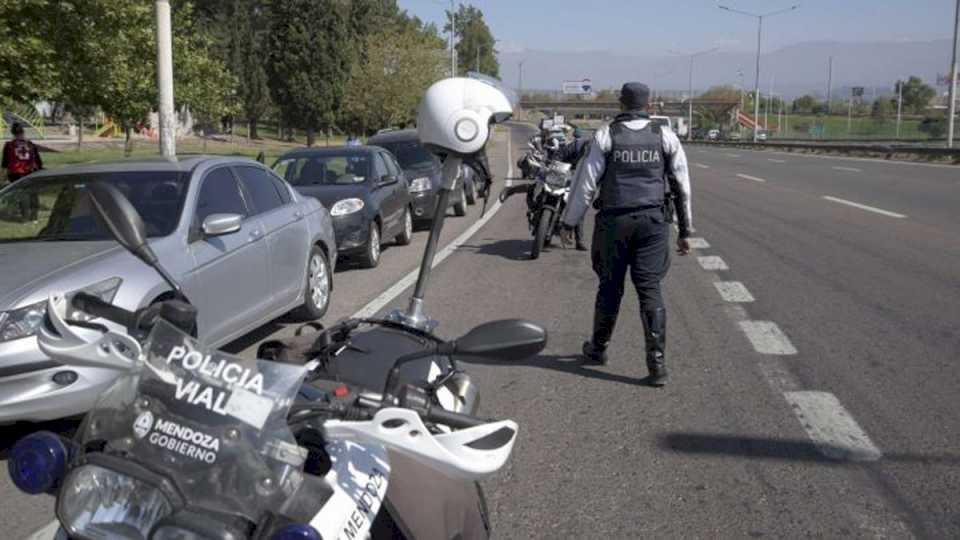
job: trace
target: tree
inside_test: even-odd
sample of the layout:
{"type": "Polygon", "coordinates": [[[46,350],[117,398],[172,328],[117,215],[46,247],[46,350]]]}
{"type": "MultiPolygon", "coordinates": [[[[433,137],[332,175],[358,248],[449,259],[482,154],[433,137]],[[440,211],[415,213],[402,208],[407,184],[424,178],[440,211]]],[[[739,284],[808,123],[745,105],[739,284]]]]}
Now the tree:
{"type": "MultiPolygon", "coordinates": [[[[495,40],[485,20],[481,10],[471,5],[460,4],[459,8],[455,15],[455,35],[458,41],[456,45],[458,71],[462,74],[477,70],[486,75],[499,78],[499,63],[496,56],[495,40]]],[[[454,14],[447,10],[447,23],[443,31],[449,32],[451,27],[450,21],[454,14]]]]}
{"type": "Polygon", "coordinates": [[[298,124],[307,131],[307,145],[315,144],[315,129],[328,129],[333,126],[342,100],[345,82],[348,76],[351,53],[349,42],[350,33],[343,3],[337,0],[276,0],[272,5],[267,43],[267,70],[272,97],[279,107],[286,122],[298,124]]]}
{"type": "Polygon", "coordinates": [[[888,97],[880,97],[875,99],[871,107],[871,116],[878,121],[882,121],[890,116],[893,109],[894,109],[895,105],[888,97]]]}
{"type": "Polygon", "coordinates": [[[912,76],[906,81],[898,80],[895,85],[895,92],[899,93],[902,84],[903,108],[917,115],[923,113],[930,101],[936,94],[935,89],[924,83],[920,77],[912,76]]]}
{"type": "Polygon", "coordinates": [[[808,95],[804,95],[794,100],[792,106],[792,111],[795,113],[807,113],[807,114],[816,112],[819,104],[818,100],[814,96],[808,95]]]}
{"type": "Polygon", "coordinates": [[[404,125],[414,120],[417,106],[424,92],[431,84],[444,76],[446,66],[442,54],[443,42],[436,37],[412,28],[402,29],[396,28],[368,35],[363,42],[365,58],[353,64],[344,99],[345,116],[360,132],[368,132],[380,127],[404,125]]]}
{"type": "Polygon", "coordinates": [[[0,102],[8,100],[27,102],[37,99],[54,97],[57,92],[58,76],[56,58],[56,49],[48,39],[49,29],[45,23],[47,18],[36,18],[47,4],[47,0],[21,0],[13,1],[5,0],[0,2],[0,75],[0,102]]]}
{"type": "Polygon", "coordinates": [[[694,99],[694,105],[695,111],[701,115],[705,125],[714,126],[724,125],[728,121],[729,109],[721,106],[717,106],[697,105],[697,101],[725,102],[732,103],[739,103],[741,98],[741,92],[738,88],[728,85],[721,85],[712,87],[694,99]]]}

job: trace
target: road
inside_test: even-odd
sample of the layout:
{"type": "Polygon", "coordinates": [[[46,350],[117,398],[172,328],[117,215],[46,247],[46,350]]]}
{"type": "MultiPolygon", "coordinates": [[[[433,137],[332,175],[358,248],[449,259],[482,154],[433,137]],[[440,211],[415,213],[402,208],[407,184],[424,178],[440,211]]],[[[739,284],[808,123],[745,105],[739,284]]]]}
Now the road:
{"type": "MultiPolygon", "coordinates": [[[[751,537],[960,538],[960,425],[955,410],[960,400],[960,331],[960,173],[954,168],[695,147],[689,149],[694,190],[695,254],[676,258],[665,282],[668,313],[668,358],[672,379],[664,390],[643,386],[643,339],[635,296],[628,292],[606,368],[583,367],[577,355],[590,327],[596,281],[585,253],[555,248],[530,262],[523,198],[513,198],[437,266],[426,299],[427,313],[442,322],[438,333],[451,339],[492,318],[524,317],[546,325],[551,338],[543,355],[520,363],[474,362],[467,365],[482,391],[484,415],[517,419],[522,429],[511,463],[486,485],[497,538],[732,538],[751,537]]],[[[325,320],[330,322],[361,311],[382,313],[404,304],[409,291],[393,285],[415,269],[426,234],[420,232],[413,247],[387,250],[378,270],[344,269],[335,275],[334,303],[325,320]]],[[[3,537],[18,538],[50,520],[51,500],[21,496],[1,478],[3,537]]],[[[490,154],[498,176],[503,177],[530,130],[514,123],[511,146],[501,139],[490,154]]],[[[263,338],[293,331],[281,320],[227,347],[248,357],[263,338]]],[[[441,246],[476,228],[477,208],[466,218],[449,220],[441,246]]]]}

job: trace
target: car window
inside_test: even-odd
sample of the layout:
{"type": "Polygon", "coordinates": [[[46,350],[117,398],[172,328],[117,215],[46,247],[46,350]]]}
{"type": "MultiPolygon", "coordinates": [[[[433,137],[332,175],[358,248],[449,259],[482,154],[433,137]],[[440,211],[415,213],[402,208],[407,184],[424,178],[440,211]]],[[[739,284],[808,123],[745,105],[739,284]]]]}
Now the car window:
{"type": "Polygon", "coordinates": [[[289,187],[285,181],[275,175],[270,175],[271,180],[273,181],[274,185],[277,190],[283,204],[285,205],[290,203],[292,199],[289,187]]]}
{"type": "Polygon", "coordinates": [[[378,180],[389,173],[388,172],[382,156],[378,151],[374,160],[375,165],[374,168],[374,178],[378,180]]]}
{"type": "Polygon", "coordinates": [[[347,155],[322,155],[300,156],[281,158],[273,167],[274,172],[294,186],[326,185],[337,184],[345,185],[363,183],[370,175],[371,161],[367,154],[351,154],[347,155]]]}
{"type": "Polygon", "coordinates": [[[401,174],[401,172],[393,157],[390,155],[385,153],[381,153],[381,156],[385,161],[388,172],[388,174],[399,177],[401,174]]]}
{"type": "Polygon", "coordinates": [[[247,216],[248,214],[237,180],[228,168],[222,167],[211,171],[203,180],[197,201],[196,216],[196,223],[201,225],[208,216],[219,213],[236,214],[247,216]]]}
{"type": "Polygon", "coordinates": [[[399,163],[400,166],[405,169],[428,169],[436,166],[439,161],[437,157],[428,151],[418,141],[409,141],[382,145],[390,151],[399,163]]]}
{"type": "Polygon", "coordinates": [[[241,180],[242,184],[252,203],[254,214],[266,213],[283,205],[283,202],[268,173],[258,167],[244,166],[239,166],[236,170],[241,180]]]}

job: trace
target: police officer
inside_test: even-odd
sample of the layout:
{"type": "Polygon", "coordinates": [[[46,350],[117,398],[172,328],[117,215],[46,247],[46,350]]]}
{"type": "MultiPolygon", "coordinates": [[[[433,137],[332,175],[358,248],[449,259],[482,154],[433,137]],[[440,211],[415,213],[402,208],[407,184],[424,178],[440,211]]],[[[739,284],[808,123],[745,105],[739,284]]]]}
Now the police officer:
{"type": "Polygon", "coordinates": [[[666,383],[665,350],[666,314],[659,284],[670,266],[667,186],[669,177],[677,208],[679,235],[677,243],[679,254],[686,255],[690,250],[688,239],[691,229],[690,186],[686,157],[677,136],[671,131],[651,122],[647,113],[650,95],[649,87],[641,83],[631,82],[623,85],[620,97],[622,113],[609,125],[598,130],[586,156],[580,163],[570,199],[563,217],[562,240],[568,244],[573,226],[581,222],[596,196],[599,204],[592,244],[592,264],[600,282],[596,298],[592,339],[582,346],[586,362],[604,365],[607,360],[606,350],[615,327],[628,270],[639,298],[646,345],[646,359],[649,375],[647,382],[653,386],[662,386],[666,383]]]}
{"type": "MultiPolygon", "coordinates": [[[[589,146],[589,139],[583,136],[583,132],[579,127],[573,128],[573,139],[569,142],[562,144],[556,156],[559,161],[571,164],[575,172],[581,159],[585,156],[589,146]]],[[[586,251],[587,249],[583,241],[583,224],[582,221],[574,227],[575,249],[579,251],[586,251]]]]}

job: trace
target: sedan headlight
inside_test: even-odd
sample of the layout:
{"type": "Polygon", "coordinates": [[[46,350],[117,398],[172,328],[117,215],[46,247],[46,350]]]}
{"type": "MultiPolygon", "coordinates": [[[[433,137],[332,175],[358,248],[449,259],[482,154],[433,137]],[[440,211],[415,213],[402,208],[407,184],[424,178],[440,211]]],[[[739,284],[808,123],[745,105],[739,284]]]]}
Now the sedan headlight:
{"type": "Polygon", "coordinates": [[[329,213],[332,216],[339,216],[348,215],[359,211],[363,209],[364,203],[362,199],[354,198],[350,198],[339,201],[335,203],[329,213]]]}
{"type": "Polygon", "coordinates": [[[432,188],[432,185],[429,177],[420,177],[415,179],[410,182],[409,191],[412,193],[417,193],[421,192],[428,191],[432,188]]]}
{"type": "Polygon", "coordinates": [[[57,514],[60,521],[71,537],[87,539],[123,538],[146,539],[154,526],[172,512],[171,504],[159,489],[148,483],[96,465],[85,465],[76,469],[69,474],[57,498],[57,514]]]}
{"type": "MultiPolygon", "coordinates": [[[[43,323],[46,307],[47,299],[39,302],[13,310],[0,313],[0,343],[28,337],[35,335],[43,323]]],[[[98,297],[102,300],[109,303],[113,300],[122,282],[122,278],[114,277],[66,294],[68,301],[77,293],[81,291],[98,297]]],[[[78,320],[90,320],[95,318],[71,307],[67,318],[78,320]]]]}

